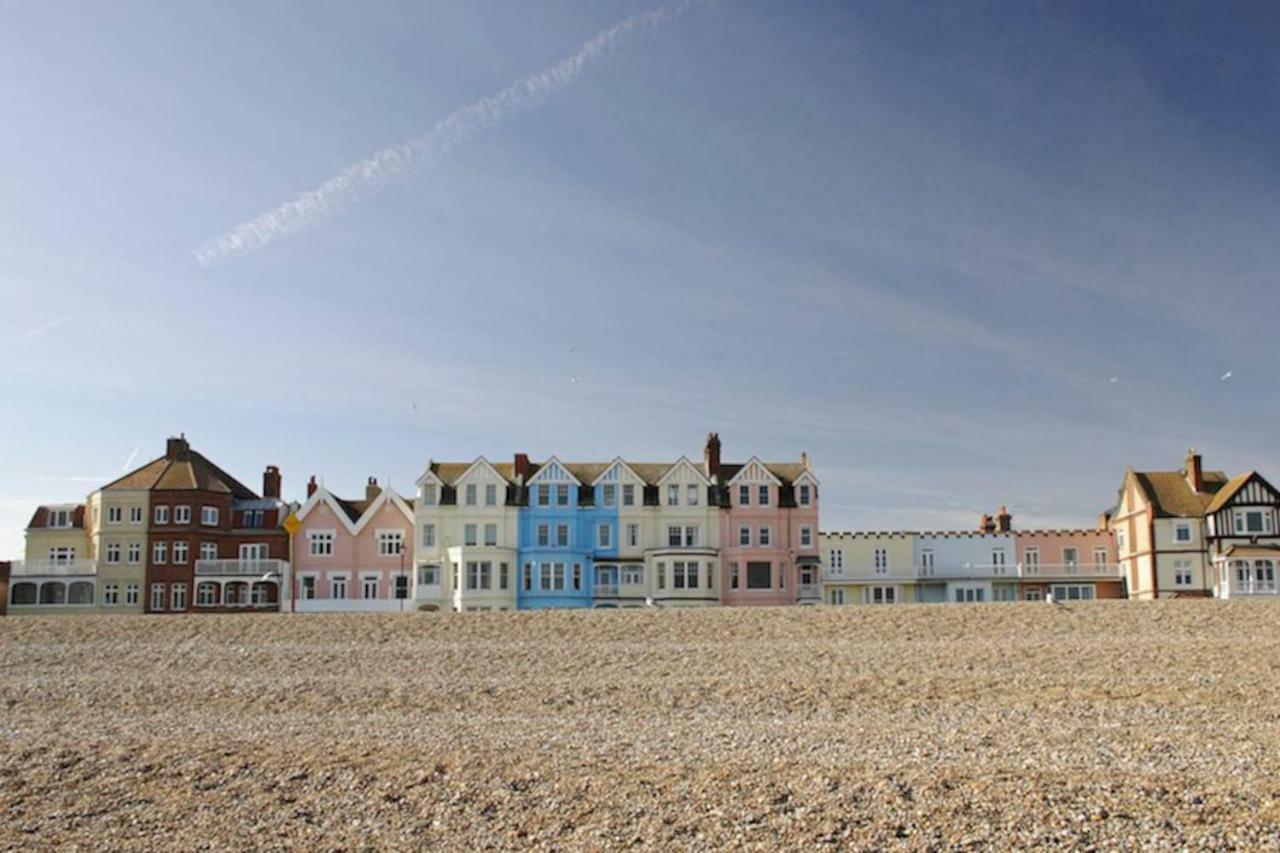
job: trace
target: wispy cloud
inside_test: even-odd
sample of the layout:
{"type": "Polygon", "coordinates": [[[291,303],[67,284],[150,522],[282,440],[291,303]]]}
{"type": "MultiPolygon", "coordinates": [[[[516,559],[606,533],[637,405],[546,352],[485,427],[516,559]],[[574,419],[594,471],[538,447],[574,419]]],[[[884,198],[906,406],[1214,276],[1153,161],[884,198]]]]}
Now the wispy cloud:
{"type": "Polygon", "coordinates": [[[64,315],[55,318],[31,329],[27,333],[27,338],[34,338],[44,334],[61,325],[70,320],[70,315],[64,315]]]}
{"type": "Polygon", "coordinates": [[[121,468],[121,472],[127,472],[135,461],[141,450],[141,444],[138,442],[121,468]]]}
{"type": "Polygon", "coordinates": [[[205,243],[194,253],[198,262],[205,266],[262,247],[278,237],[306,228],[339,213],[393,179],[402,178],[439,162],[457,146],[498,125],[511,116],[538,107],[555,93],[575,80],[587,66],[605,55],[620,39],[640,29],[662,25],[686,11],[693,0],[683,0],[632,16],[597,34],[569,56],[495,94],[460,107],[420,137],[382,150],[367,159],[352,165],[318,187],[205,243]]]}

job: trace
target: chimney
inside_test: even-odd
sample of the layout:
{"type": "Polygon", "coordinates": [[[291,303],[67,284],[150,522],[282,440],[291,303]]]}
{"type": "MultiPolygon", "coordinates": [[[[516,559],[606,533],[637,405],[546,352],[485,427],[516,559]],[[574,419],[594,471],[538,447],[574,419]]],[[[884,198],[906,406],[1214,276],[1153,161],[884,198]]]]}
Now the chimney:
{"type": "Polygon", "coordinates": [[[1011,531],[1012,527],[1012,517],[1006,506],[1001,505],[995,519],[996,525],[996,532],[1007,533],[1011,531]]]}
{"type": "Polygon", "coordinates": [[[802,452],[800,458],[801,463],[803,468],[807,470],[811,469],[810,459],[807,452],[802,452]]]}
{"type": "Polygon", "coordinates": [[[719,483],[721,468],[721,443],[717,433],[713,432],[708,434],[704,450],[704,460],[707,476],[715,482],[719,483]]]}
{"type": "Polygon", "coordinates": [[[377,498],[381,491],[376,478],[370,475],[367,482],[365,496],[366,501],[371,502],[377,498]]]}
{"type": "Polygon", "coordinates": [[[1193,448],[1190,448],[1185,463],[1185,477],[1193,492],[1201,492],[1203,487],[1202,456],[1193,448]]]}
{"type": "Polygon", "coordinates": [[[979,531],[983,533],[992,533],[995,529],[995,524],[990,515],[985,513],[980,517],[979,531]]]}
{"type": "Polygon", "coordinates": [[[521,453],[515,453],[513,463],[513,472],[518,483],[522,484],[527,479],[530,466],[529,458],[527,454],[521,453]]]}
{"type": "Polygon", "coordinates": [[[1111,517],[1109,511],[1104,511],[1099,513],[1097,521],[1097,529],[1104,531],[1109,529],[1109,524],[1111,517]]]}
{"type": "Polygon", "coordinates": [[[306,493],[308,498],[312,497],[317,490],[318,487],[315,474],[311,476],[307,484],[306,493]]]}
{"type": "Polygon", "coordinates": [[[166,451],[166,458],[170,460],[186,460],[189,456],[189,445],[185,438],[185,434],[180,434],[180,437],[171,437],[167,440],[166,451]]]}
{"type": "Polygon", "coordinates": [[[266,467],[263,477],[263,489],[262,493],[264,498],[270,498],[279,499],[281,496],[281,487],[282,483],[280,471],[278,467],[274,465],[270,465],[266,467]]]}

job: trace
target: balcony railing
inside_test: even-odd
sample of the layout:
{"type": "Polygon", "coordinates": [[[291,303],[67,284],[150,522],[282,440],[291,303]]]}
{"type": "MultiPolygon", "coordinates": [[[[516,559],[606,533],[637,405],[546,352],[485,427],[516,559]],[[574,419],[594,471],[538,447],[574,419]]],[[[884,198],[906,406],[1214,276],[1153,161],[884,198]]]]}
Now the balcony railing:
{"type": "Polygon", "coordinates": [[[617,596],[619,593],[619,585],[616,583],[595,583],[593,592],[596,597],[617,596]]]}
{"type": "Polygon", "coordinates": [[[1231,591],[1231,595],[1274,595],[1278,594],[1277,581],[1237,581],[1232,584],[1231,591]]]}
{"type": "Polygon", "coordinates": [[[11,577],[30,576],[91,576],[97,574],[97,562],[90,560],[77,560],[73,561],[15,561],[11,563],[11,577]]]}
{"type": "Polygon", "coordinates": [[[1120,567],[1115,564],[1083,563],[1075,564],[1057,564],[1021,565],[1019,576],[1026,579],[1032,579],[1040,577],[1056,578],[1060,577],[1077,578],[1120,578],[1120,567]]]}
{"type": "Polygon", "coordinates": [[[819,585],[813,584],[808,585],[802,585],[798,587],[798,594],[800,599],[810,598],[817,599],[821,597],[821,590],[819,585]]]}
{"type": "Polygon", "coordinates": [[[289,566],[286,561],[274,559],[254,559],[250,560],[197,560],[195,564],[195,573],[199,576],[219,575],[224,576],[244,576],[283,575],[289,566]]]}

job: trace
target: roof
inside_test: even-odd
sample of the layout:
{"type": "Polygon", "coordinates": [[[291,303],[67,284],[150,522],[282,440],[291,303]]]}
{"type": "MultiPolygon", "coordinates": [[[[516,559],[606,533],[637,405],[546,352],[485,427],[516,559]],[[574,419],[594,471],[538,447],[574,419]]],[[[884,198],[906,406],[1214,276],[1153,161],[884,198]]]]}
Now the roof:
{"type": "MultiPolygon", "coordinates": [[[[428,470],[446,485],[455,485],[459,478],[475,465],[476,459],[469,462],[432,462],[428,470]]],[[[492,468],[509,483],[515,483],[514,467],[512,463],[490,463],[492,468]]]]}
{"type": "MultiPolygon", "coordinates": [[[[648,485],[657,485],[662,479],[680,460],[665,462],[633,462],[622,457],[603,462],[570,462],[558,460],[568,472],[585,486],[594,482],[617,461],[621,461],[648,485]]],[[[458,479],[473,466],[474,462],[433,462],[428,467],[429,472],[446,485],[455,485],[458,479]]],[[[761,462],[766,469],[785,484],[790,484],[807,472],[812,476],[812,470],[803,463],[787,463],[761,462]]],[[[514,463],[490,463],[502,477],[512,484],[516,483],[514,463]]],[[[744,467],[744,464],[721,464],[721,483],[726,483],[744,467]]],[[[531,461],[527,473],[526,482],[534,476],[545,464],[531,461]]],[[[704,463],[690,460],[690,464],[705,477],[710,478],[704,463]]]]}
{"type": "Polygon", "coordinates": [[[1206,513],[1214,513],[1226,506],[1236,494],[1252,479],[1256,477],[1261,478],[1256,471],[1248,471],[1233,478],[1220,488],[1206,509],[1206,513]]]}
{"type": "Polygon", "coordinates": [[[84,528],[85,507],[83,503],[73,505],[40,505],[35,511],[28,525],[28,529],[34,529],[41,528],[58,530],[84,528]],[[68,509],[72,509],[71,522],[71,528],[50,528],[48,522],[51,511],[58,509],[68,509]]]}
{"type": "Polygon", "coordinates": [[[1207,471],[1202,473],[1202,490],[1198,492],[1193,491],[1183,471],[1156,472],[1135,472],[1134,477],[1152,504],[1157,517],[1199,517],[1205,514],[1214,497],[1229,481],[1222,471],[1207,471]]]}
{"type": "Polygon", "coordinates": [[[1280,554],[1280,545],[1257,544],[1259,545],[1233,545],[1224,550],[1223,557],[1248,557],[1277,558],[1280,554]]]}
{"type": "Polygon", "coordinates": [[[189,449],[182,458],[160,457],[102,487],[103,491],[141,490],[148,491],[195,490],[228,494],[241,499],[257,499],[259,496],[198,452],[189,449]]]}

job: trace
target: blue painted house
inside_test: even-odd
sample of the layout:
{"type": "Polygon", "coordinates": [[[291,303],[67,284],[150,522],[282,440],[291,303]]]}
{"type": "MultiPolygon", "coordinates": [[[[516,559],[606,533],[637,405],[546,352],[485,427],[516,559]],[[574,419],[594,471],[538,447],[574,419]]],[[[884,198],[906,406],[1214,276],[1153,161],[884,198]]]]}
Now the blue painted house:
{"type": "MultiPolygon", "coordinates": [[[[595,549],[599,533],[594,489],[589,481],[585,483],[565,464],[553,456],[540,466],[527,481],[527,505],[519,508],[519,572],[516,606],[520,609],[573,608],[591,607],[595,549]]],[[[573,466],[581,470],[591,466],[573,466]]]]}

